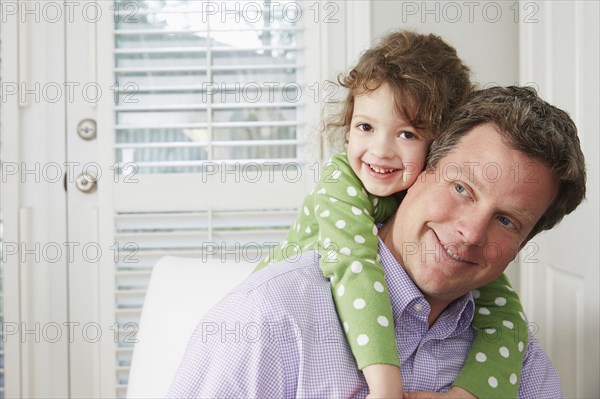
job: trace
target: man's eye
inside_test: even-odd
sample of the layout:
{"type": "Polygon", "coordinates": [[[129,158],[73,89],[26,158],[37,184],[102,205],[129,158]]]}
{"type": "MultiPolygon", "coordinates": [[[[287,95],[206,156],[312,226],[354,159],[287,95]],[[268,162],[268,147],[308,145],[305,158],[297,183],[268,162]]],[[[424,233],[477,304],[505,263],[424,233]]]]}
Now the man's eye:
{"type": "Polygon", "coordinates": [[[356,126],[363,131],[367,132],[371,132],[373,129],[371,125],[367,123],[362,123],[356,126]]]}
{"type": "Polygon", "coordinates": [[[467,190],[466,189],[464,186],[459,183],[455,183],[454,187],[456,192],[460,194],[465,194],[467,190]]]}
{"type": "Polygon", "coordinates": [[[510,227],[514,226],[513,222],[508,218],[504,216],[499,216],[498,219],[501,224],[506,227],[510,227]]]}

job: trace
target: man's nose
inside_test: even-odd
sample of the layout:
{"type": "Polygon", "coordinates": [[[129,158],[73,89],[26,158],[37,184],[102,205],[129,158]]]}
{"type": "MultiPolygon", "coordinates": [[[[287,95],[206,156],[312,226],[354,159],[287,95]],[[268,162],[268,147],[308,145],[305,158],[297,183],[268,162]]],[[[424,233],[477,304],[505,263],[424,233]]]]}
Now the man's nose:
{"type": "Polygon", "coordinates": [[[481,246],[486,245],[488,229],[491,222],[491,218],[487,211],[471,211],[464,213],[458,224],[458,232],[463,242],[468,245],[481,246]]]}

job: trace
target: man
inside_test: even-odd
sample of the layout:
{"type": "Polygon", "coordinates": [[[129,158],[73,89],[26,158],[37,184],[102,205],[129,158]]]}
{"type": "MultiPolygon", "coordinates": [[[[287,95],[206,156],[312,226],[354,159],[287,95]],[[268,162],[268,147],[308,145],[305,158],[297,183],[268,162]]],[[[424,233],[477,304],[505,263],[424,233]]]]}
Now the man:
{"type": "MultiPolygon", "coordinates": [[[[448,391],[463,365],[474,336],[471,321],[475,310],[472,291],[497,278],[526,243],[539,232],[551,228],[579,205],[585,195],[585,166],[575,126],[567,114],[544,102],[530,88],[497,88],[478,91],[458,112],[446,134],[432,146],[427,168],[409,190],[395,215],[379,229],[379,252],[390,292],[405,391],[448,391]]],[[[285,262],[252,275],[209,312],[198,325],[169,393],[173,397],[364,397],[368,394],[365,380],[356,367],[335,311],[328,281],[323,278],[314,253],[306,253],[296,262],[285,262]]],[[[519,393],[522,398],[549,398],[562,397],[558,378],[547,356],[535,340],[530,339],[525,351],[519,393]]],[[[453,389],[452,394],[463,395],[464,391],[453,389]]]]}

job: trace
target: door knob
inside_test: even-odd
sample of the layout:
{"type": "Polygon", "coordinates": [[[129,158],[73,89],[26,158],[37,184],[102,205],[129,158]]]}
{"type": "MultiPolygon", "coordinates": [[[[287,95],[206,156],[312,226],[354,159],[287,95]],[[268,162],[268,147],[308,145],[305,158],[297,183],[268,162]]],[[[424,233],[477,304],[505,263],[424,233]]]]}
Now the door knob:
{"type": "Polygon", "coordinates": [[[94,176],[87,174],[82,174],[76,178],[75,182],[78,189],[82,192],[86,193],[90,193],[94,192],[97,188],[97,180],[94,176]]]}
{"type": "Polygon", "coordinates": [[[77,130],[78,134],[82,139],[87,140],[91,140],[96,138],[96,121],[92,119],[83,119],[78,123],[77,130]]]}

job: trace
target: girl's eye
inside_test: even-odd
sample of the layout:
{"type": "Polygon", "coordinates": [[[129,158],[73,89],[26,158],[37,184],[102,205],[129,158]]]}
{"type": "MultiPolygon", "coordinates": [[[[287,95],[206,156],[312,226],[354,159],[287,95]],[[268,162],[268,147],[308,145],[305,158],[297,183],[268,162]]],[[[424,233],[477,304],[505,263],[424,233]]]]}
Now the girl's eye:
{"type": "Polygon", "coordinates": [[[373,129],[371,125],[367,123],[362,123],[356,126],[363,131],[367,132],[371,132],[373,129]]]}
{"type": "Polygon", "coordinates": [[[412,139],[417,137],[415,134],[409,131],[403,131],[399,133],[399,137],[401,137],[407,139],[412,139]]]}

